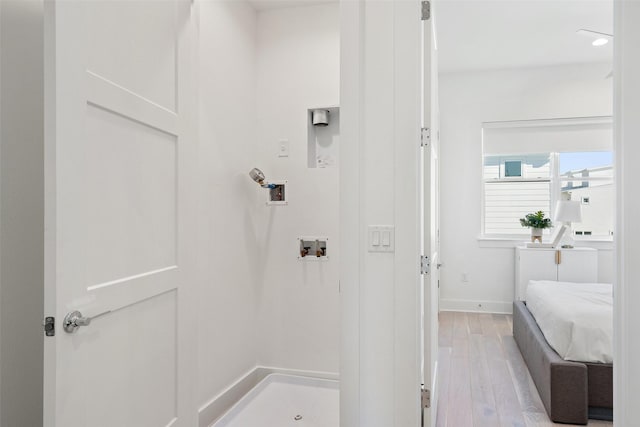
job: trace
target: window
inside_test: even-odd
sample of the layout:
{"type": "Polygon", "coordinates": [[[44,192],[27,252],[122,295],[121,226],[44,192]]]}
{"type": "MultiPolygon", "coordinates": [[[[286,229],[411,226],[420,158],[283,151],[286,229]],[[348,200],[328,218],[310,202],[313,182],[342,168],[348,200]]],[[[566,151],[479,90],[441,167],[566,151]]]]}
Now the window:
{"type": "Polygon", "coordinates": [[[484,191],[485,213],[484,230],[485,234],[521,234],[523,230],[518,220],[528,213],[542,210],[549,216],[551,199],[551,177],[550,156],[549,152],[541,154],[525,154],[520,156],[518,162],[522,167],[522,173],[518,176],[509,175],[507,164],[514,162],[514,156],[488,155],[484,156],[484,191]]]}
{"type": "Polygon", "coordinates": [[[522,175],[522,161],[517,160],[519,161],[505,161],[504,165],[505,177],[521,177],[522,175]]]}
{"type": "Polygon", "coordinates": [[[611,236],[613,232],[615,198],[614,197],[613,172],[613,153],[609,151],[595,151],[591,152],[572,152],[558,153],[559,163],[559,183],[561,195],[566,199],[580,201],[582,205],[582,221],[572,225],[574,234],[580,236],[593,236],[600,237],[611,236]]]}
{"type": "Polygon", "coordinates": [[[519,219],[528,213],[541,210],[552,219],[557,200],[579,200],[582,205],[582,221],[571,225],[576,238],[608,238],[613,234],[614,204],[612,139],[610,118],[588,119],[541,120],[537,121],[489,123],[483,124],[483,211],[482,234],[489,237],[520,237],[529,234],[529,230],[520,226],[519,219]]]}

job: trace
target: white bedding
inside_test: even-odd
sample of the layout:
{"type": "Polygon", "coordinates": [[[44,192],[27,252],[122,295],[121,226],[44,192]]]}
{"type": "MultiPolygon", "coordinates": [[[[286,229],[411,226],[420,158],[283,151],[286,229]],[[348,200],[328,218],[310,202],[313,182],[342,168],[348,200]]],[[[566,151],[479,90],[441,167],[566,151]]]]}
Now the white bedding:
{"type": "Polygon", "coordinates": [[[547,341],[562,358],[573,361],[613,363],[613,321],[612,312],[613,300],[611,284],[559,282],[551,281],[530,281],[526,293],[526,305],[535,318],[547,341]]]}

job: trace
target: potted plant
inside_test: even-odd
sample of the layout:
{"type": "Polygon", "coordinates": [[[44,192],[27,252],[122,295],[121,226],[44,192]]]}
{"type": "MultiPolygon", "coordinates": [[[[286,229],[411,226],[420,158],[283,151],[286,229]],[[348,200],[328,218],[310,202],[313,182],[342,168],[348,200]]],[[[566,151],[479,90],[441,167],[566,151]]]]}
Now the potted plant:
{"type": "Polygon", "coordinates": [[[550,218],[545,218],[545,215],[543,211],[538,211],[536,212],[527,214],[525,217],[520,219],[520,222],[523,227],[527,227],[531,228],[531,241],[534,242],[537,240],[541,243],[542,241],[542,235],[544,229],[552,227],[553,225],[550,218]]]}

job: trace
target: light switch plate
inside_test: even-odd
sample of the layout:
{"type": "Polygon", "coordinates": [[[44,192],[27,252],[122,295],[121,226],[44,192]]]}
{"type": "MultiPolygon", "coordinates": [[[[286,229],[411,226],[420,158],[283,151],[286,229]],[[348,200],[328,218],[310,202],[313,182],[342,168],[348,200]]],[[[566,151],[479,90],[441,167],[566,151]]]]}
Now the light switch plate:
{"type": "Polygon", "coordinates": [[[368,252],[395,252],[395,226],[368,226],[368,252]]]}
{"type": "Polygon", "coordinates": [[[278,143],[278,157],[289,157],[289,149],[290,143],[289,145],[289,140],[285,139],[281,139],[278,143]]]}

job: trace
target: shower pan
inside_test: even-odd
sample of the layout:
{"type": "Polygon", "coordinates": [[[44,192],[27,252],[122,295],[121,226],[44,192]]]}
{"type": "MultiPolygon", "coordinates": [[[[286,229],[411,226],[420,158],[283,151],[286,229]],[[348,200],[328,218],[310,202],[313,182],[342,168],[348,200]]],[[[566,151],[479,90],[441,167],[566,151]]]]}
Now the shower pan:
{"type": "Polygon", "coordinates": [[[331,427],[339,425],[339,381],[282,374],[270,374],[258,384],[217,421],[210,427],[307,427],[314,426],[331,427]]]}

